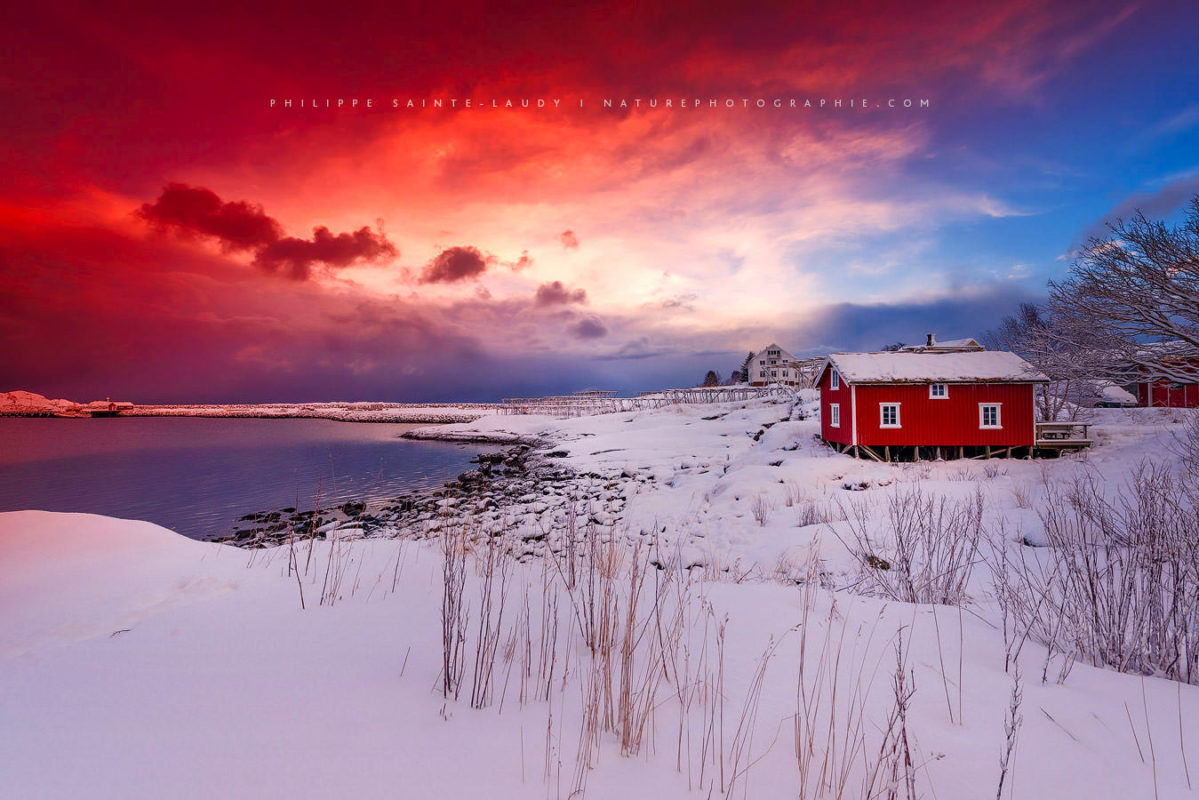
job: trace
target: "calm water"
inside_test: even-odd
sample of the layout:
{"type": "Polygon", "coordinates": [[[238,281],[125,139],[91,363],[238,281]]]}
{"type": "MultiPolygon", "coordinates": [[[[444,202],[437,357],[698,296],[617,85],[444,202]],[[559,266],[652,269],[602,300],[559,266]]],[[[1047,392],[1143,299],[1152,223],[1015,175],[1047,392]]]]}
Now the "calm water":
{"type": "Polygon", "coordinates": [[[155,522],[193,538],[210,538],[228,533],[236,520],[247,513],[288,507],[309,510],[318,496],[321,508],[351,500],[389,498],[408,489],[436,486],[470,468],[469,459],[487,446],[408,441],[397,437],[417,425],[336,422],[310,419],[117,418],[106,419],[0,418],[0,511],[31,509],[93,513],[155,522]]]}

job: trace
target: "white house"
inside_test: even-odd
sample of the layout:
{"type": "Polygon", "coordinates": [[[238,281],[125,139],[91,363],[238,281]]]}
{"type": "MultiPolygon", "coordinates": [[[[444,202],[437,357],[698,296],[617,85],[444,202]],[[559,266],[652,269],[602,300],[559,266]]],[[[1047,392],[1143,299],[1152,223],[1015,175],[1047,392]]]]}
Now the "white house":
{"type": "Polygon", "coordinates": [[[758,386],[777,384],[796,386],[800,385],[802,378],[795,356],[773,343],[754,355],[749,364],[749,381],[751,385],[758,386]]]}

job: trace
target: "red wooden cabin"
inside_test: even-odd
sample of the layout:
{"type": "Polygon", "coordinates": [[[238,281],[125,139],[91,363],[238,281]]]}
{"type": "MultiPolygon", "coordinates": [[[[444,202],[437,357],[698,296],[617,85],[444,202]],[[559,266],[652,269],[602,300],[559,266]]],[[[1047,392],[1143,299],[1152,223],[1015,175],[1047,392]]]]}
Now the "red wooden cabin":
{"type": "Polygon", "coordinates": [[[1143,379],[1135,385],[1138,405],[1144,407],[1199,408],[1199,356],[1194,355],[1194,348],[1176,341],[1151,343],[1143,346],[1142,355],[1158,360],[1174,374],[1175,379],[1161,378],[1154,380],[1143,379]],[[1190,380],[1178,380],[1178,376],[1195,376],[1190,380]]]}
{"type": "Polygon", "coordinates": [[[1164,380],[1153,382],[1142,382],[1137,385],[1138,406],[1146,407],[1199,408],[1199,384],[1186,384],[1164,380]]]}
{"type": "Polygon", "coordinates": [[[1038,444],[1034,414],[1034,386],[1049,379],[1015,354],[998,351],[948,353],[844,353],[829,356],[816,379],[821,395],[821,437],[840,451],[869,456],[883,460],[1025,454],[1038,444]]]}

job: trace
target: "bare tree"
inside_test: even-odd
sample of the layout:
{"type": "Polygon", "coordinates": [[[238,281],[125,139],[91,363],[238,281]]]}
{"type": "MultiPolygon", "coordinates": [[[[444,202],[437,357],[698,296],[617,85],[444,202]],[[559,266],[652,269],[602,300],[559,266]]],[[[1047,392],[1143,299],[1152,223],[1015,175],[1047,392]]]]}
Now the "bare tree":
{"type": "Polygon", "coordinates": [[[1004,350],[1016,353],[1050,378],[1050,384],[1037,386],[1035,395],[1038,414],[1044,421],[1055,421],[1065,412],[1073,418],[1081,405],[1090,405],[1095,391],[1094,378],[1104,371],[1091,352],[1078,345],[1071,334],[1070,326],[1035,304],[1022,303],[1016,314],[1005,317],[997,328],[983,334],[982,341],[988,349],[1004,350]]]}
{"type": "Polygon", "coordinates": [[[1140,211],[1130,220],[1111,223],[1109,238],[1092,237],[1083,249],[1066,280],[1050,283],[1052,315],[1070,322],[1068,333],[1077,346],[1103,356],[1107,374],[1114,379],[1163,380],[1191,383],[1199,380],[1199,195],[1192,197],[1184,222],[1176,227],[1147,219],[1140,211]]]}

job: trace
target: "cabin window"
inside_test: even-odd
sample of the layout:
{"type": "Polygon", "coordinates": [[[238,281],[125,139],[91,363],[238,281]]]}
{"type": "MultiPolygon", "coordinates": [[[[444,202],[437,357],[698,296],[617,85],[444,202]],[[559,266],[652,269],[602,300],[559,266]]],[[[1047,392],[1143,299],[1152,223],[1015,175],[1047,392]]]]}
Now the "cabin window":
{"type": "Polygon", "coordinates": [[[840,404],[830,404],[830,427],[840,427],[840,404]]]}
{"type": "Polygon", "coordinates": [[[900,403],[880,403],[880,427],[885,428],[900,428],[900,403]]]}
{"type": "Polygon", "coordinates": [[[761,371],[760,372],[760,377],[765,378],[766,376],[766,372],[767,371],[763,370],[761,371]]]}
{"type": "Polygon", "coordinates": [[[777,377],[777,372],[776,370],[772,370],[771,372],[771,376],[773,377],[777,377]]]}
{"type": "Polygon", "coordinates": [[[980,413],[980,428],[987,429],[987,428],[996,429],[1001,428],[1001,404],[995,403],[984,403],[979,405],[980,413]]]}
{"type": "Polygon", "coordinates": [[[948,388],[947,384],[930,384],[929,397],[935,399],[944,399],[948,398],[948,388]]]}
{"type": "Polygon", "coordinates": [[[838,370],[834,369],[831,371],[830,384],[830,390],[838,390],[840,387],[840,378],[838,370]]]}

